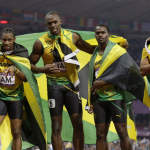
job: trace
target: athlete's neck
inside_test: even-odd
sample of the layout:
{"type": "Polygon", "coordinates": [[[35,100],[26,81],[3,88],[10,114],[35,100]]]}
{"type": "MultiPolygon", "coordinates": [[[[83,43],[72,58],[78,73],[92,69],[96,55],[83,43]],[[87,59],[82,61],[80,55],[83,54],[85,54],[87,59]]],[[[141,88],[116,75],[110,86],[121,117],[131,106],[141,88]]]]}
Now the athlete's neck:
{"type": "Polygon", "coordinates": [[[108,41],[105,43],[97,45],[99,46],[99,52],[100,54],[104,53],[105,50],[108,43],[108,41]]]}

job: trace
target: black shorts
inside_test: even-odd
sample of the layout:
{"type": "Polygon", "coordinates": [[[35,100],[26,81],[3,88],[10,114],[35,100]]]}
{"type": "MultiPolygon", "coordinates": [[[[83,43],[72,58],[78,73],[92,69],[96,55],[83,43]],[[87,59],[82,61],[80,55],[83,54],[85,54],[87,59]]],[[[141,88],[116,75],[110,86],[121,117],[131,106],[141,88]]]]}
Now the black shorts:
{"type": "Polygon", "coordinates": [[[65,85],[71,89],[71,90],[68,89],[62,85],[48,85],[48,103],[49,101],[50,112],[51,116],[62,116],[63,106],[64,104],[70,116],[71,115],[77,113],[82,113],[82,105],[81,100],[76,93],[72,92],[75,91],[76,91],[72,84],[67,84],[69,85],[65,85]],[[71,91],[72,90],[74,91],[71,91]]]}
{"type": "Polygon", "coordinates": [[[9,118],[12,119],[17,119],[22,120],[23,114],[23,107],[22,100],[14,101],[12,101],[0,100],[0,116],[6,116],[8,111],[9,118]]]}
{"type": "Polygon", "coordinates": [[[93,107],[94,113],[94,119],[96,124],[103,123],[110,123],[112,118],[112,120],[115,124],[116,123],[126,123],[127,121],[127,115],[126,102],[123,100],[106,101],[102,101],[96,100],[94,104],[94,109],[93,107]]]}

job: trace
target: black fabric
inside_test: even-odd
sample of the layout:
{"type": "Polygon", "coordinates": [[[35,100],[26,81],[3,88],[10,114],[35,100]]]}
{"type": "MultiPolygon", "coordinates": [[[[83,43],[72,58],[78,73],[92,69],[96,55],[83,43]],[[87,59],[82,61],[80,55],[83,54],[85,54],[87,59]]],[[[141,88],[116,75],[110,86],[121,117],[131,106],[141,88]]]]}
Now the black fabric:
{"type": "Polygon", "coordinates": [[[114,123],[126,123],[127,121],[127,115],[126,102],[123,100],[106,101],[102,101],[96,100],[94,104],[94,119],[96,124],[103,123],[110,123],[111,119],[112,119],[114,123]],[[117,105],[118,107],[114,106],[117,105]],[[115,105],[112,104],[114,103],[115,105]],[[119,109],[120,108],[122,109],[119,109]]]}
{"type": "MultiPolygon", "coordinates": [[[[80,99],[79,99],[77,94],[71,91],[62,85],[48,85],[48,100],[50,108],[50,115],[53,116],[62,116],[63,106],[64,104],[69,114],[70,115],[71,115],[75,113],[82,113],[82,104],[80,99]]],[[[76,90],[74,89],[73,85],[69,84],[68,85],[64,85],[68,87],[74,91],[76,90]]]]}
{"type": "Polygon", "coordinates": [[[80,94],[80,96],[84,98],[84,99],[88,99],[88,83],[89,69],[89,63],[88,63],[78,72],[79,80],[81,81],[78,86],[79,86],[80,94]]]}
{"type": "MultiPolygon", "coordinates": [[[[14,44],[14,48],[12,52],[13,53],[8,54],[11,55],[13,55],[22,57],[29,58],[28,54],[28,50],[23,46],[19,44],[15,43],[14,44]]],[[[2,52],[4,52],[2,45],[1,48],[2,52]]]]}
{"type": "Polygon", "coordinates": [[[12,119],[17,119],[22,120],[23,114],[23,107],[22,100],[16,101],[8,101],[0,100],[0,113],[1,117],[3,114],[4,116],[8,114],[7,113],[8,111],[9,118],[12,119]]]}
{"type": "Polygon", "coordinates": [[[28,141],[26,142],[33,143],[35,145],[39,146],[40,150],[46,150],[46,143],[45,138],[44,138],[39,125],[37,122],[35,117],[25,96],[23,102],[23,103],[25,107],[25,112],[27,113],[24,113],[28,116],[24,116],[22,124],[22,133],[21,133],[23,141],[28,141]]]}
{"type": "Polygon", "coordinates": [[[105,72],[96,80],[101,80],[105,81],[110,84],[117,86],[119,88],[129,92],[132,94],[141,101],[143,102],[144,93],[145,83],[143,78],[140,73],[139,67],[137,65],[128,53],[125,53],[120,57],[105,70],[105,72]]]}
{"type": "MultiPolygon", "coordinates": [[[[61,50],[65,56],[71,53],[72,53],[71,47],[70,49],[66,44],[62,43],[60,38],[58,38],[58,43],[61,49],[61,50]]],[[[60,61],[61,60],[60,56],[56,47],[55,47],[53,51],[53,57],[58,61],[60,61]]],[[[72,56],[74,57],[71,57],[71,59],[79,61],[78,60],[76,56],[72,56]]],[[[76,69],[79,69],[79,66],[76,66],[76,69]]]]}

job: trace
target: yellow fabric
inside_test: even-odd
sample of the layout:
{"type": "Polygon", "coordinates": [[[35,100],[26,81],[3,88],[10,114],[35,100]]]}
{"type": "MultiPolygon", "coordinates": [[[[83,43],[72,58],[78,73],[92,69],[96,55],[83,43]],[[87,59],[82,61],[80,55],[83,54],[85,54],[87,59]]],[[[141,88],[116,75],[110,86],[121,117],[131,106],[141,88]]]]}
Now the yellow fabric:
{"type": "MultiPolygon", "coordinates": [[[[125,53],[126,53],[126,50],[125,49],[121,47],[116,44],[109,53],[102,64],[100,69],[99,70],[97,77],[97,78],[101,76],[104,71],[115,61],[121,56],[125,53]]],[[[90,106],[90,91],[89,93],[88,99],[88,103],[90,106]]]]}
{"type": "MultiPolygon", "coordinates": [[[[58,43],[57,39],[51,39],[49,36],[50,33],[47,33],[45,34],[41,37],[39,39],[41,42],[43,46],[44,50],[44,54],[42,56],[44,63],[44,65],[48,64],[52,64],[53,62],[53,58],[52,54],[51,54],[55,47],[58,51],[62,61],[63,61],[65,56],[62,52],[60,45],[58,43]]],[[[75,45],[73,44],[72,37],[73,36],[71,31],[66,30],[62,29],[61,30],[60,36],[61,40],[61,43],[65,44],[65,46],[66,44],[68,48],[69,47],[72,51],[73,52],[77,49],[75,45]]],[[[76,68],[76,65],[68,63],[65,63],[66,69],[67,69],[67,73],[72,83],[76,83],[78,80],[78,76],[76,68]]],[[[62,76],[61,72],[59,76],[62,76]]],[[[53,74],[49,74],[50,76],[53,74]]],[[[66,76],[66,75],[67,74],[63,75],[66,76]]]]}
{"type": "Polygon", "coordinates": [[[42,132],[43,136],[46,137],[45,134],[45,130],[44,129],[42,117],[41,112],[40,110],[34,94],[32,91],[32,90],[28,82],[27,82],[25,83],[24,84],[24,92],[26,96],[26,98],[30,100],[31,101],[28,101],[29,104],[36,119],[36,120],[38,123],[42,132]]]}
{"type": "MultiPolygon", "coordinates": [[[[2,92],[3,93],[8,96],[11,96],[12,98],[17,96],[13,94],[16,89],[18,89],[23,82],[23,81],[20,80],[17,76],[16,74],[15,76],[15,85],[11,86],[0,85],[0,89],[2,92]]],[[[13,64],[10,60],[5,58],[2,56],[0,56],[0,70],[1,74],[4,70],[5,68],[6,70],[9,66],[13,65],[13,64]]]]}
{"type": "Polygon", "coordinates": [[[0,127],[0,133],[1,137],[2,149],[0,150],[6,150],[9,145],[11,142],[13,138],[12,138],[10,125],[10,121],[8,115],[7,115],[2,123],[0,127]]]}
{"type": "Polygon", "coordinates": [[[101,66],[101,69],[99,70],[97,78],[101,76],[104,71],[115,61],[121,56],[125,53],[126,53],[125,49],[124,49],[116,44],[109,53],[101,66]]]}
{"type": "MultiPolygon", "coordinates": [[[[122,37],[116,36],[115,35],[111,35],[109,38],[109,40],[116,43],[121,46],[122,46],[127,43],[127,40],[122,37]]],[[[95,38],[91,39],[86,41],[92,45],[98,45],[98,44],[95,38]]]]}
{"type": "Polygon", "coordinates": [[[22,65],[26,67],[31,70],[31,67],[29,59],[22,57],[15,56],[11,55],[7,55],[7,58],[10,58],[15,61],[20,63],[22,65]]]}
{"type": "MultiPolygon", "coordinates": [[[[114,85],[105,85],[100,89],[96,91],[98,92],[95,92],[99,95],[99,99],[97,100],[104,101],[108,101],[108,100],[110,101],[115,100],[119,100],[123,99],[122,95],[120,94],[120,90],[117,90],[114,85]]],[[[98,72],[101,64],[101,62],[103,55],[100,55],[97,51],[97,55],[95,59],[94,67],[95,71],[95,76],[98,72]]]]}
{"type": "MultiPolygon", "coordinates": [[[[142,55],[142,60],[147,57],[148,57],[149,61],[150,60],[150,56],[147,51],[146,48],[143,48],[142,55]]],[[[148,45],[148,49],[150,49],[150,45],[148,45]]]]}
{"type": "MultiPolygon", "coordinates": [[[[24,97],[25,95],[28,100],[29,100],[28,102],[36,119],[44,137],[45,137],[45,141],[47,141],[47,133],[45,133],[45,131],[42,118],[41,112],[40,110],[34,94],[32,91],[32,90],[28,82],[22,84],[24,84],[24,97]]],[[[2,141],[3,147],[2,145],[2,150],[6,150],[7,146],[8,147],[12,140],[12,137],[10,127],[10,121],[8,115],[7,115],[4,120],[1,126],[0,127],[0,134],[2,137],[3,138],[2,141]]],[[[15,56],[7,55],[6,57],[15,61],[28,68],[29,69],[31,69],[30,63],[28,59],[26,58],[15,56]]]]}
{"type": "Polygon", "coordinates": [[[146,76],[143,77],[145,82],[145,86],[144,93],[143,102],[146,106],[150,108],[150,99],[148,91],[149,91],[150,87],[149,88],[149,83],[146,76]]]}

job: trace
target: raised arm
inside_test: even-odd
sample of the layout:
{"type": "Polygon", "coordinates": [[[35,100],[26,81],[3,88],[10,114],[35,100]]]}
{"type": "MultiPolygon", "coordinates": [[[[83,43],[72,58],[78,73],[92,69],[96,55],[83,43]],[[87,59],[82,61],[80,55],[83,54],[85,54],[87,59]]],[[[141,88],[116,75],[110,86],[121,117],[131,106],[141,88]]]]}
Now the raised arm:
{"type": "Polygon", "coordinates": [[[73,33],[73,41],[77,48],[79,48],[81,50],[90,54],[93,54],[93,52],[95,48],[95,46],[90,45],[90,44],[83,40],[81,36],[79,34],[75,33],[73,33]]]}
{"type": "Polygon", "coordinates": [[[143,59],[140,64],[140,72],[142,76],[150,75],[150,63],[148,57],[147,57],[143,59]]]}

